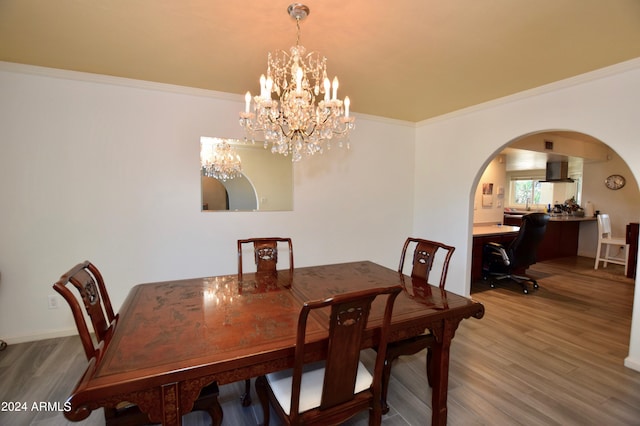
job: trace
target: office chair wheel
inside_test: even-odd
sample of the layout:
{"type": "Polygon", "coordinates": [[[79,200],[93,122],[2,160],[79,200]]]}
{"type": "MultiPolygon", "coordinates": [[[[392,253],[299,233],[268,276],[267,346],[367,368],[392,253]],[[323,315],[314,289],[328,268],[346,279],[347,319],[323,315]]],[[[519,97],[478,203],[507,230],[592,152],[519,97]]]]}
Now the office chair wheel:
{"type": "Polygon", "coordinates": [[[539,287],[537,281],[532,281],[534,289],[538,289],[539,287]]]}
{"type": "Polygon", "coordinates": [[[523,293],[526,294],[530,293],[529,292],[529,291],[525,286],[523,289],[523,293]]]}

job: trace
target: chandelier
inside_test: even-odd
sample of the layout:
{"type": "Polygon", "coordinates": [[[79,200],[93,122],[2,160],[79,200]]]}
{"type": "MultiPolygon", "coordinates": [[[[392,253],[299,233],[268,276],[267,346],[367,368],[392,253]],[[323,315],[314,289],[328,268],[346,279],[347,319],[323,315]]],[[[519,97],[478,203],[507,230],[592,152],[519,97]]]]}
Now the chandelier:
{"type": "Polygon", "coordinates": [[[209,138],[201,137],[201,164],[203,175],[225,181],[233,179],[241,176],[241,159],[234,148],[225,139],[213,138],[209,138]]]}
{"type": "Polygon", "coordinates": [[[304,156],[322,153],[324,144],[330,149],[331,140],[336,140],[340,147],[348,138],[349,133],[354,127],[355,118],[349,115],[350,100],[347,96],[341,101],[337,96],[339,83],[336,76],[331,83],[327,76],[326,65],[327,59],[316,52],[306,53],[306,49],[299,44],[300,34],[300,23],[310,12],[308,7],[294,2],[288,8],[289,15],[296,20],[297,34],[296,44],[287,52],[281,50],[268,54],[267,74],[260,77],[260,94],[253,97],[247,92],[245,98],[245,110],[240,113],[240,124],[245,130],[245,138],[254,141],[262,136],[266,149],[271,142],[271,152],[292,156],[292,161],[298,161],[304,156]]]}

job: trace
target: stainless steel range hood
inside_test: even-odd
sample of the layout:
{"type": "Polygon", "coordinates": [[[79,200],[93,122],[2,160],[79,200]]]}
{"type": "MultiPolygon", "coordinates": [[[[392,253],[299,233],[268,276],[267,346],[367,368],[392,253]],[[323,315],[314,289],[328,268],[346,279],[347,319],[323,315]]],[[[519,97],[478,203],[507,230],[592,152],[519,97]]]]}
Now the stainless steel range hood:
{"type": "Polygon", "coordinates": [[[541,182],[560,183],[570,183],[575,181],[568,177],[568,161],[551,161],[546,163],[546,179],[541,182]]]}

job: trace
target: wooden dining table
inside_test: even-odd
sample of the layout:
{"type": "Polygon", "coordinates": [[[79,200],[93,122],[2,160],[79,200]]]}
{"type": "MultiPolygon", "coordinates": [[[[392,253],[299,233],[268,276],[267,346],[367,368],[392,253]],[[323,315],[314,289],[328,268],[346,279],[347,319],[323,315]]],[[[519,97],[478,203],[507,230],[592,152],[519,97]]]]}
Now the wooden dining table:
{"type": "MultiPolygon", "coordinates": [[[[270,274],[245,273],[240,280],[237,275],[230,275],[141,284],[132,288],[120,310],[112,337],[91,361],[69,399],[72,409],[64,414],[69,420],[80,421],[96,409],[127,401],[137,404],[152,420],[168,426],[181,424],[181,416],[187,413],[203,387],[214,381],[221,385],[292,367],[298,315],[304,302],[358,290],[399,284],[405,288],[395,302],[390,335],[391,342],[419,335],[428,329],[437,337],[432,350],[432,425],[445,425],[447,420],[447,396],[450,347],[456,329],[463,319],[483,316],[485,307],[480,303],[430,285],[369,261],[347,263],[307,267],[270,274]]],[[[329,334],[324,321],[319,317],[310,321],[308,342],[312,361],[323,357],[323,343],[329,334]]],[[[383,314],[383,302],[374,302],[362,348],[372,347],[378,338],[383,314]]]]}

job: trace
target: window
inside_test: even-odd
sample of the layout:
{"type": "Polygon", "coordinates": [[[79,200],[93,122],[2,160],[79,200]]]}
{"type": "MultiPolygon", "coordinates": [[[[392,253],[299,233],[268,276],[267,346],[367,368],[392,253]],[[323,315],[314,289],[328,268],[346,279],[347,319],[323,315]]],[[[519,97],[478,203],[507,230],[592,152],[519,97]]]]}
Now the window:
{"type": "Polygon", "coordinates": [[[511,205],[521,205],[525,206],[538,205],[544,205],[553,204],[553,188],[551,184],[542,182],[538,179],[528,178],[516,178],[511,181],[510,193],[511,197],[510,201],[511,205]]]}

